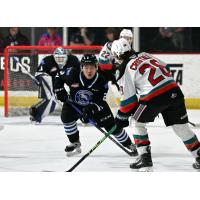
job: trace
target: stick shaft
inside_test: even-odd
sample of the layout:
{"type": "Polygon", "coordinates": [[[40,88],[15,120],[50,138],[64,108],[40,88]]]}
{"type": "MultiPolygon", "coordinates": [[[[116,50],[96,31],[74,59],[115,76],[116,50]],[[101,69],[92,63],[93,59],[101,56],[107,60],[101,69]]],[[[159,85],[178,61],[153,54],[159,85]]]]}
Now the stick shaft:
{"type": "MultiPolygon", "coordinates": [[[[109,135],[108,138],[113,142],[120,148],[130,156],[131,156],[131,152],[129,151],[114,139],[109,135]]],[[[106,132],[93,121],[94,120],[89,119],[89,123],[93,125],[94,126],[105,135],[106,135],[106,132]]],[[[74,104],[68,101],[69,104],[82,116],[83,114],[74,104]]]]}
{"type": "Polygon", "coordinates": [[[101,145],[105,139],[111,134],[115,131],[116,127],[116,124],[102,139],[97,142],[93,148],[80,159],[68,170],[65,172],[71,172],[82,162],[95,150],[99,145],[100,147],[100,143],[101,145]]]}

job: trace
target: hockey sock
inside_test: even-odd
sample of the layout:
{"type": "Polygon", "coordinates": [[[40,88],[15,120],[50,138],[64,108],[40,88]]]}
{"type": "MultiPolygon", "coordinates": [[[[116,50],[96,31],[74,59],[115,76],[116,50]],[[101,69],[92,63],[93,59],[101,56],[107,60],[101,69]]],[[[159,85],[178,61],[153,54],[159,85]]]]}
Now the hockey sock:
{"type": "Polygon", "coordinates": [[[180,138],[183,142],[188,150],[191,152],[194,157],[197,157],[197,152],[199,148],[200,150],[200,143],[197,137],[194,133],[193,130],[191,130],[189,126],[187,125],[189,124],[175,124],[177,125],[173,125],[172,127],[175,132],[180,138]]]}
{"type": "Polygon", "coordinates": [[[123,146],[128,147],[132,144],[130,137],[128,135],[124,129],[123,129],[118,133],[120,134],[116,134],[114,135],[118,142],[120,142],[123,146]]]}
{"type": "Polygon", "coordinates": [[[197,157],[198,156],[197,153],[200,148],[200,144],[195,134],[193,137],[185,141],[183,141],[187,149],[192,153],[194,157],[197,157]]]}
{"type": "Polygon", "coordinates": [[[79,142],[79,132],[77,128],[77,124],[76,121],[75,121],[68,123],[64,123],[64,126],[65,132],[68,138],[71,143],[78,142],[79,142]]]}
{"type": "Polygon", "coordinates": [[[135,134],[133,135],[135,143],[137,146],[138,147],[142,146],[146,146],[150,144],[149,137],[148,139],[148,134],[142,135],[137,135],[135,134]]]}

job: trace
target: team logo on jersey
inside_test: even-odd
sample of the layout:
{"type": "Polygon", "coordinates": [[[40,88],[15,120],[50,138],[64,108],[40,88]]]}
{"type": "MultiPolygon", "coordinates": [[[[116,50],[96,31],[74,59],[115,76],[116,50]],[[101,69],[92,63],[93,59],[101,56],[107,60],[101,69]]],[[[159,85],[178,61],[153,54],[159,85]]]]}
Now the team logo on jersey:
{"type": "Polygon", "coordinates": [[[69,75],[72,68],[73,67],[68,67],[65,72],[67,74],[65,75],[69,75]]]}
{"type": "Polygon", "coordinates": [[[97,89],[92,89],[92,91],[96,92],[100,90],[97,89]]]}
{"type": "Polygon", "coordinates": [[[75,102],[80,105],[85,106],[89,104],[92,98],[93,93],[87,90],[79,90],[75,95],[75,102]]]}
{"type": "Polygon", "coordinates": [[[44,58],[40,63],[40,65],[44,65],[45,63],[44,58]]]}
{"type": "Polygon", "coordinates": [[[172,93],[171,96],[172,100],[173,99],[177,97],[177,93],[172,93]]]}

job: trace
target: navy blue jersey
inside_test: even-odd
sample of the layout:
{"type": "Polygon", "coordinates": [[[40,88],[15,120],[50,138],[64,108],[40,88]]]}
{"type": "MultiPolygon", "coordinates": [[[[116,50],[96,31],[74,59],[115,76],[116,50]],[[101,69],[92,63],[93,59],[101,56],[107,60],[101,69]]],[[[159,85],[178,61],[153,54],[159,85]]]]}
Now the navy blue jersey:
{"type": "Polygon", "coordinates": [[[106,95],[108,91],[108,82],[103,76],[103,75],[97,72],[95,76],[91,79],[90,80],[85,78],[85,77],[81,71],[73,68],[74,69],[69,70],[61,71],[57,77],[56,78],[56,89],[62,88],[65,82],[69,87],[70,89],[70,96],[73,102],[79,105],[80,106],[86,106],[91,103],[95,103],[99,105],[103,105],[106,99],[106,95]]]}
{"type": "MultiPolygon", "coordinates": [[[[48,74],[54,78],[60,69],[59,69],[58,65],[55,61],[53,55],[49,55],[51,56],[48,56],[43,59],[38,67],[37,72],[44,72],[48,74]]],[[[63,70],[68,69],[66,68],[70,68],[72,67],[80,69],[80,63],[77,57],[73,55],[68,55],[68,59],[65,66],[64,65],[63,70]]]]}

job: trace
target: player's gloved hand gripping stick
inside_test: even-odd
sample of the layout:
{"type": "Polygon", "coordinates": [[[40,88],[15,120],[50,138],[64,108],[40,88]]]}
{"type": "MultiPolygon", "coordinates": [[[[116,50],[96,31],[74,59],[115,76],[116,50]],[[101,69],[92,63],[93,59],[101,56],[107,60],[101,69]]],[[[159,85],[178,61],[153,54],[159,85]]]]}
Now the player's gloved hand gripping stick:
{"type": "MultiPolygon", "coordinates": [[[[108,138],[112,141],[118,146],[125,152],[130,156],[133,156],[133,152],[129,151],[119,143],[113,138],[109,135],[108,138]]],[[[102,128],[97,125],[95,121],[89,118],[88,120],[90,124],[91,124],[97,128],[99,130],[105,135],[107,134],[102,128]]],[[[73,107],[77,112],[77,114],[78,112],[80,116],[83,116],[83,114],[80,109],[75,106],[72,102],[71,103],[69,99],[67,102],[67,103],[73,107]]]]}

